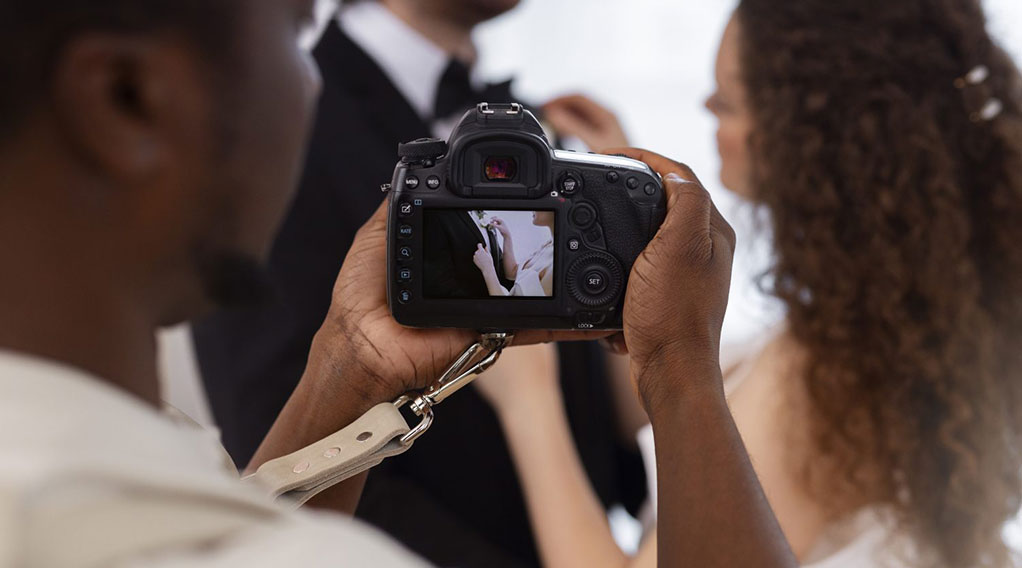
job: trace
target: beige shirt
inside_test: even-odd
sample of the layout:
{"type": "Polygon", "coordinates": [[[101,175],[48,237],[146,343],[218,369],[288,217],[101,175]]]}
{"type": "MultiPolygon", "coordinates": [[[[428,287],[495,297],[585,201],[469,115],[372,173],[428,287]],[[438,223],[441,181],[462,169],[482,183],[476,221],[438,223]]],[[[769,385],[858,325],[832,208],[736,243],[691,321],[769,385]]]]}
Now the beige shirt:
{"type": "Polygon", "coordinates": [[[306,511],[290,512],[240,484],[236,472],[225,467],[223,449],[212,435],[163,415],[133,397],[85,373],[55,363],[0,351],[0,568],[124,566],[129,567],[222,567],[343,566],[406,567],[426,565],[386,537],[350,518],[306,511]]]}

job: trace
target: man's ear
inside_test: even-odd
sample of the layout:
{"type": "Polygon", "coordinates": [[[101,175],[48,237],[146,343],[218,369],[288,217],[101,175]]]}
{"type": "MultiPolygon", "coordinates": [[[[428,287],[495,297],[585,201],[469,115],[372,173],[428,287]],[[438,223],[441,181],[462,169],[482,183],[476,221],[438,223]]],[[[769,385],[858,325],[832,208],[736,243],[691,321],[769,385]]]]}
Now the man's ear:
{"type": "Polygon", "coordinates": [[[193,153],[209,142],[201,136],[208,130],[209,93],[196,54],[181,42],[158,36],[134,36],[94,33],[74,38],[63,50],[55,65],[51,87],[52,102],[57,125],[71,150],[99,175],[130,182],[148,178],[169,168],[183,167],[184,154],[193,153]]]}

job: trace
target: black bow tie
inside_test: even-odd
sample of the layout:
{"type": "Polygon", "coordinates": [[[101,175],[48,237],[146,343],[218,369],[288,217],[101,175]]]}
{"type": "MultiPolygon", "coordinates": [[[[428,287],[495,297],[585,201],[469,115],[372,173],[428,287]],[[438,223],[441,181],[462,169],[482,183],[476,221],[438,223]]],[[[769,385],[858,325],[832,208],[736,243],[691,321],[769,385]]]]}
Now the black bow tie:
{"type": "Polygon", "coordinates": [[[511,92],[511,81],[493,84],[489,84],[478,90],[474,89],[470,80],[470,71],[468,67],[456,59],[452,59],[442,75],[438,87],[434,112],[434,120],[449,118],[454,115],[463,113],[481,102],[498,103],[506,103],[515,102],[511,92]]]}

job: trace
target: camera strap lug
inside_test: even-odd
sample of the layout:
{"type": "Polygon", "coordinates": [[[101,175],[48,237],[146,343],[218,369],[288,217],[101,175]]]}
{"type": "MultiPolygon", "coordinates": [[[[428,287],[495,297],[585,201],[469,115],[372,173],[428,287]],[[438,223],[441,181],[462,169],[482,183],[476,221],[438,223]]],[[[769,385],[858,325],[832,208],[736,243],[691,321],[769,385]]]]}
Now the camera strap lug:
{"type": "Polygon", "coordinates": [[[402,454],[430,428],[435,419],[433,408],[467,385],[496,362],[504,348],[509,347],[515,336],[511,333],[486,333],[462,352],[431,387],[422,392],[403,395],[393,402],[378,404],[350,425],[326,438],[293,453],[264,463],[255,473],[242,479],[242,483],[255,486],[273,498],[283,498],[297,507],[321,492],[377,465],[387,458],[402,454]],[[406,405],[422,420],[411,428],[400,411],[406,405]]]}

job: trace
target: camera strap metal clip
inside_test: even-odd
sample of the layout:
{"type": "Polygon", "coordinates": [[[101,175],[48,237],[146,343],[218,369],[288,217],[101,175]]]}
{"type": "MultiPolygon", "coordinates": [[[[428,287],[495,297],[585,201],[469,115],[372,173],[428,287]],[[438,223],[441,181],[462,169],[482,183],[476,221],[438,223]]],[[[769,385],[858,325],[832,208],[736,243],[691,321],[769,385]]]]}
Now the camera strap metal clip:
{"type": "Polygon", "coordinates": [[[243,479],[244,483],[253,485],[273,498],[284,498],[297,506],[336,484],[378,465],[385,459],[405,452],[427,431],[434,421],[433,407],[444,401],[494,364],[504,348],[511,344],[514,335],[510,333],[487,333],[463,352],[448,368],[434,385],[420,393],[410,393],[402,396],[392,403],[378,404],[353,423],[328,437],[293,453],[264,463],[255,473],[243,479]],[[410,428],[400,409],[407,405],[421,420],[414,428],[410,428]]]}
{"type": "Polygon", "coordinates": [[[499,332],[483,334],[479,341],[468,347],[448,368],[435,384],[419,394],[411,393],[398,398],[393,404],[399,408],[408,405],[414,413],[422,418],[419,424],[401,439],[402,444],[410,445],[430,428],[434,419],[433,407],[441,403],[457,391],[471,383],[475,377],[489,369],[497,360],[505,347],[510,345],[514,337],[512,333],[499,332]]]}

